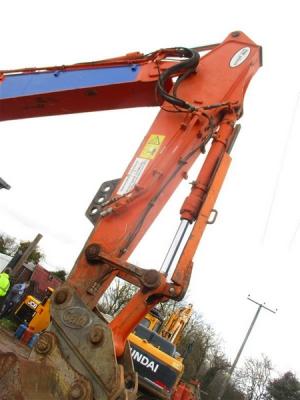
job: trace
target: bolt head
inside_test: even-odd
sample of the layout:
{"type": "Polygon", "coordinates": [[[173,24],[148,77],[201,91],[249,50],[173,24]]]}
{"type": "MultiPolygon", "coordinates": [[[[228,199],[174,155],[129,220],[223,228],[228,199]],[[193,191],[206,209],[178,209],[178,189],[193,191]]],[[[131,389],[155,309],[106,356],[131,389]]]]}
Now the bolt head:
{"type": "Polygon", "coordinates": [[[43,333],[39,338],[35,346],[35,350],[39,353],[41,354],[45,354],[49,353],[53,346],[53,342],[52,337],[49,333],[43,333]]]}
{"type": "Polygon", "coordinates": [[[143,274],[141,281],[144,286],[149,289],[154,289],[158,288],[161,283],[161,275],[159,271],[152,269],[150,270],[146,270],[143,274]]]}
{"type": "Polygon", "coordinates": [[[82,397],[83,393],[83,391],[79,384],[75,384],[71,389],[70,394],[70,398],[73,399],[80,399],[82,397]]]}
{"type": "Polygon", "coordinates": [[[74,381],[69,391],[68,396],[68,400],[89,400],[93,398],[91,385],[85,380],[77,380],[75,381],[74,381]]]}
{"type": "Polygon", "coordinates": [[[64,288],[57,290],[54,295],[54,302],[59,305],[64,303],[67,299],[68,295],[68,291],[67,288],[64,288]]]}
{"type": "Polygon", "coordinates": [[[85,250],[86,257],[88,261],[93,262],[97,261],[98,258],[100,253],[101,253],[101,248],[98,244],[94,243],[92,244],[90,244],[85,250]]]}
{"type": "Polygon", "coordinates": [[[90,340],[92,344],[97,345],[101,344],[104,338],[104,332],[102,327],[100,326],[93,326],[90,331],[89,336],[90,340]]]}

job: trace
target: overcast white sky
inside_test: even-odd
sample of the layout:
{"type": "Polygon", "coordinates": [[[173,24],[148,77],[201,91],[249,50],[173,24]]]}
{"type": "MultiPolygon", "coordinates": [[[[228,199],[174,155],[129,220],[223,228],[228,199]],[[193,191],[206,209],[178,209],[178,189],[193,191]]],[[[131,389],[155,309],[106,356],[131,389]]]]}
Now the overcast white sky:
{"type": "MultiPolygon", "coordinates": [[[[262,353],[268,355],[279,372],[294,371],[300,376],[299,324],[300,230],[299,146],[300,142],[300,63],[299,46],[300,28],[297,2],[291,0],[267,2],[216,1],[212,2],[190,1],[186,3],[173,1],[132,2],[72,1],[50,2],[13,0],[1,4],[1,69],[66,64],[113,57],[137,50],[146,53],[162,47],[181,46],[190,47],[222,41],[231,31],[241,30],[264,48],[264,66],[257,73],[247,91],[241,132],[232,154],[233,162],[217,204],[219,216],[216,224],[207,228],[195,260],[195,268],[189,291],[189,300],[222,337],[227,355],[233,360],[256,310],[255,305],[246,300],[248,294],[272,308],[278,308],[278,314],[262,312],[245,350],[244,357],[258,357],[262,353]]],[[[1,123],[0,144],[0,176],[12,186],[11,191],[0,191],[0,230],[19,239],[31,240],[40,232],[44,236],[40,244],[47,256],[45,266],[54,269],[63,267],[70,270],[92,227],[83,214],[103,181],[120,177],[157,113],[156,109],[136,109],[5,122],[1,123]]],[[[160,267],[179,222],[178,213],[182,201],[190,187],[185,183],[130,260],[143,266],[160,267]]]]}

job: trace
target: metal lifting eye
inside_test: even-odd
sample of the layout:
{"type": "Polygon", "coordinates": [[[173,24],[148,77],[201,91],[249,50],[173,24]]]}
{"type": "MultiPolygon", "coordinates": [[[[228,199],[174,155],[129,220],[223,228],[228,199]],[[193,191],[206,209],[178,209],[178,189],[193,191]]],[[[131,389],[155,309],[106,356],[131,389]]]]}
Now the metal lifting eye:
{"type": "Polygon", "coordinates": [[[207,219],[207,224],[214,224],[216,220],[218,215],[218,211],[215,209],[213,209],[212,208],[211,213],[208,220],[207,219]]]}

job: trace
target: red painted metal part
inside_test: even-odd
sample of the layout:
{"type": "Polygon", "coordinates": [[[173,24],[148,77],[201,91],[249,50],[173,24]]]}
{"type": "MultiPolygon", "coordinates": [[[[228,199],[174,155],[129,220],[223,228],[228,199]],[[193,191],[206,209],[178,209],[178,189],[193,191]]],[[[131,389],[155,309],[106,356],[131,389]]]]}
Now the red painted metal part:
{"type": "MultiPolygon", "coordinates": [[[[63,66],[32,68],[25,68],[21,69],[0,71],[0,86],[9,76],[21,77],[30,74],[41,74],[49,72],[57,73],[64,73],[73,71],[101,69],[130,66],[133,68],[139,67],[139,71],[135,80],[131,81],[92,86],[76,88],[76,87],[65,90],[55,91],[50,90],[34,94],[19,96],[13,96],[8,98],[0,99],[0,121],[45,116],[115,109],[135,107],[152,106],[159,105],[159,101],[157,98],[155,88],[159,74],[157,66],[157,61],[162,59],[163,55],[158,51],[148,56],[138,53],[133,53],[126,56],[107,60],[63,66]]],[[[162,71],[174,62],[168,62],[160,61],[160,70],[162,71]]],[[[166,86],[171,88],[171,79],[166,86]]]]}
{"type": "MultiPolygon", "coordinates": [[[[201,152],[206,141],[211,137],[213,142],[198,178],[191,197],[182,209],[182,217],[191,220],[195,220],[207,193],[218,164],[221,160],[232,139],[234,123],[241,115],[244,95],[250,80],[261,64],[261,49],[242,33],[238,35],[230,35],[224,42],[202,58],[196,73],[181,83],[177,92],[178,96],[190,103],[198,105],[199,109],[194,112],[173,112],[169,104],[165,103],[137,151],[134,155],[112,197],[116,200],[107,207],[107,215],[99,220],[85,245],[98,244],[105,253],[124,261],[129,257],[151,224],[201,152]],[[149,144],[156,138],[158,144],[153,156],[146,157],[147,166],[130,192],[124,194],[122,190],[132,173],[133,167],[144,160],[149,144]],[[235,60],[244,48],[249,54],[239,65],[235,60]]],[[[159,301],[166,299],[167,287],[155,289],[155,296],[149,301],[152,294],[142,289],[127,305],[111,324],[117,350],[117,355],[121,355],[127,335],[149,310],[153,306],[159,301]]],[[[71,273],[69,281],[77,290],[83,301],[91,307],[95,306],[103,292],[117,275],[131,282],[130,271],[114,269],[110,275],[106,276],[96,294],[92,296],[86,290],[102,276],[103,264],[90,264],[82,251],[71,273]]],[[[192,250],[177,267],[172,278],[176,285],[173,296],[169,293],[167,297],[180,298],[185,291],[189,281],[192,269],[192,256],[196,250],[194,245],[192,250]]],[[[200,238],[208,219],[202,219],[200,238]]]]}
{"type": "MultiPolygon", "coordinates": [[[[113,196],[117,197],[118,190],[126,178],[130,169],[145,147],[152,135],[162,135],[164,140],[154,158],[150,160],[146,169],[132,192],[128,195],[121,198],[112,205],[112,213],[99,221],[86,244],[98,243],[105,253],[112,254],[123,259],[127,259],[157,215],[195,160],[201,152],[200,147],[204,137],[208,135],[211,123],[216,129],[226,113],[225,107],[191,113],[173,113],[161,110],[125,172],[120,183],[113,196]],[[130,236],[137,230],[139,222],[146,208],[155,197],[155,201],[136,234],[129,243],[130,236]],[[185,163],[179,173],[166,185],[166,183],[180,162],[185,163]],[[185,161],[185,159],[192,151],[196,152],[185,161]],[[163,193],[156,197],[163,187],[163,193]]],[[[260,65],[260,48],[242,34],[237,38],[228,37],[223,44],[213,50],[200,61],[198,73],[183,82],[179,88],[178,95],[198,104],[208,105],[223,102],[235,105],[235,109],[241,109],[245,91],[250,79],[260,65]],[[251,54],[242,65],[234,69],[229,67],[230,59],[243,46],[251,47],[251,54]]],[[[82,252],[70,276],[70,282],[79,288],[85,298],[85,289],[93,280],[97,279],[100,269],[89,267],[82,252]]],[[[208,176],[212,173],[210,165],[204,173],[208,176]]],[[[234,110],[229,110],[232,114],[236,118],[234,110]]]]}
{"type": "Polygon", "coordinates": [[[191,194],[186,199],[181,209],[181,218],[193,222],[198,217],[199,211],[206,197],[214,172],[215,172],[222,157],[225,152],[233,133],[236,117],[233,113],[227,116],[220,124],[220,127],[218,131],[214,136],[214,140],[211,147],[198,176],[192,187],[191,194]]]}
{"type": "Polygon", "coordinates": [[[199,214],[195,222],[189,238],[184,248],[178,261],[177,266],[172,276],[172,281],[176,284],[180,283],[181,287],[184,295],[188,287],[193,265],[193,257],[195,254],[209,219],[218,195],[230,165],[231,161],[231,158],[226,152],[221,160],[217,171],[210,186],[210,188],[200,209],[199,214]]]}
{"type": "Polygon", "coordinates": [[[199,394],[200,390],[199,383],[191,384],[187,384],[183,382],[180,382],[172,396],[172,400],[199,400],[199,394]]]}
{"type": "Polygon", "coordinates": [[[35,95],[28,97],[21,97],[8,99],[4,101],[0,101],[1,112],[0,113],[0,121],[46,116],[106,110],[144,106],[154,106],[158,104],[155,95],[155,81],[144,82],[138,81],[136,82],[126,83],[115,85],[109,85],[101,88],[101,96],[96,96],[99,91],[99,87],[92,87],[88,89],[82,89],[66,91],[53,94],[35,95]]]}

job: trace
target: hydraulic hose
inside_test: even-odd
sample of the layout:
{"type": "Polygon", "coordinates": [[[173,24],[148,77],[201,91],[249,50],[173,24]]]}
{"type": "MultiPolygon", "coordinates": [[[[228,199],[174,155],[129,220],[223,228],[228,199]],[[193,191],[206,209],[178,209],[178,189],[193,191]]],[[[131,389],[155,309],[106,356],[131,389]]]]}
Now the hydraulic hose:
{"type": "Polygon", "coordinates": [[[177,48],[163,49],[166,57],[182,57],[187,58],[182,61],[174,65],[161,73],[157,85],[157,91],[160,96],[166,101],[170,103],[176,107],[190,111],[194,111],[196,108],[192,105],[176,96],[177,90],[181,82],[193,73],[194,73],[198,65],[200,57],[199,53],[195,50],[182,47],[177,48]],[[165,88],[167,80],[174,75],[178,75],[178,78],[175,84],[171,95],[168,93],[165,88]]]}

